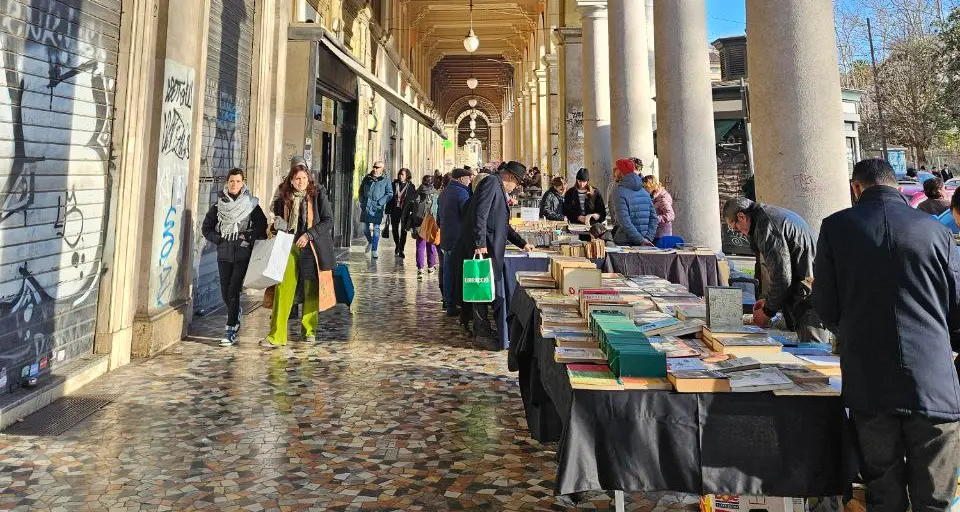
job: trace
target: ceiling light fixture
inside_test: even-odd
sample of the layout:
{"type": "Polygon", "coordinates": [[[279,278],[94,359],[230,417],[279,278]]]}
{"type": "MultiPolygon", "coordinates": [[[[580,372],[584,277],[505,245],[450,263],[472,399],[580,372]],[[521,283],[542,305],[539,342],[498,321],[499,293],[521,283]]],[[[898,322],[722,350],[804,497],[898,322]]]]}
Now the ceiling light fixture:
{"type": "Polygon", "coordinates": [[[476,89],[478,85],[478,79],[474,77],[471,76],[471,77],[467,79],[466,83],[469,89],[476,89]]]}
{"type": "Polygon", "coordinates": [[[469,53],[473,53],[477,51],[479,47],[480,43],[479,39],[476,35],[473,29],[472,17],[473,9],[473,1],[471,0],[469,10],[470,8],[470,29],[467,35],[463,41],[464,49],[469,53]]]}
{"type": "Polygon", "coordinates": [[[471,130],[475,130],[476,128],[476,122],[475,120],[471,120],[469,124],[471,130]]]}
{"type": "Polygon", "coordinates": [[[476,107],[478,103],[479,102],[475,99],[471,99],[468,101],[468,105],[472,108],[476,107]]]}
{"type": "Polygon", "coordinates": [[[474,137],[476,136],[474,131],[472,131],[471,130],[470,137],[474,137]]]}

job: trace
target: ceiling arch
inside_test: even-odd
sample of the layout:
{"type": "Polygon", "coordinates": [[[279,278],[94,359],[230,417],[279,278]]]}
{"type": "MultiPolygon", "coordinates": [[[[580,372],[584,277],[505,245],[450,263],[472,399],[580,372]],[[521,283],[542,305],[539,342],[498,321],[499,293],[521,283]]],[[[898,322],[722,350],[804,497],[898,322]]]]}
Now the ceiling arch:
{"type": "Polygon", "coordinates": [[[466,110],[473,109],[469,105],[469,99],[477,99],[477,111],[483,111],[487,116],[488,121],[492,124],[498,124],[502,122],[502,117],[498,109],[493,102],[488,99],[481,96],[467,95],[453,102],[446,112],[444,118],[444,122],[448,124],[453,124],[459,114],[466,110]]]}
{"type": "Polygon", "coordinates": [[[470,115],[473,110],[476,110],[478,117],[482,118],[489,124],[491,123],[490,119],[486,113],[479,108],[475,109],[471,108],[462,112],[456,119],[455,124],[459,125],[461,121],[465,118],[470,115]]]}

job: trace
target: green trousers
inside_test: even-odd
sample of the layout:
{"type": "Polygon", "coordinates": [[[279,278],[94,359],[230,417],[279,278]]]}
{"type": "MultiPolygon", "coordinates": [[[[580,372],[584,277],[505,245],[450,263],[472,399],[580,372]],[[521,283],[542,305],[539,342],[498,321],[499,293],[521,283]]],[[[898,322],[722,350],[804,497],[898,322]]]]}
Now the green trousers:
{"type": "MultiPolygon", "coordinates": [[[[297,260],[301,249],[294,245],[288,258],[283,279],[276,287],[270,332],[266,339],[272,344],[282,346],[287,344],[288,320],[295,298],[298,279],[297,260]]],[[[304,280],[303,285],[304,304],[302,319],[303,332],[305,337],[315,336],[318,324],[319,294],[319,288],[317,282],[312,280],[304,280]]]]}

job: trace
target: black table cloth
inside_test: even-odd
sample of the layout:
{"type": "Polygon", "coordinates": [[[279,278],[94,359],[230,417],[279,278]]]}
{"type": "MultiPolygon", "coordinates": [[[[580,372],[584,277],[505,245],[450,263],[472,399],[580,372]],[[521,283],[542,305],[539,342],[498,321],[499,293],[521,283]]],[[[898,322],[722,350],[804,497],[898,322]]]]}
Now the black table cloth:
{"type": "Polygon", "coordinates": [[[707,286],[719,286],[719,277],[717,267],[717,257],[712,255],[673,253],[608,253],[604,262],[604,271],[620,273],[626,276],[653,275],[666,279],[674,283],[686,286],[690,292],[702,297],[707,286]]]}
{"type": "Polygon", "coordinates": [[[511,331],[510,361],[519,371],[522,397],[532,436],[542,442],[559,441],[556,494],[564,495],[593,490],[658,491],[666,490],[696,494],[735,494],[802,497],[842,495],[854,475],[853,455],[842,402],[839,397],[778,397],[770,393],[685,394],[663,391],[595,391],[571,389],[564,364],[553,361],[554,342],[539,335],[539,313],[526,291],[518,287],[513,298],[509,322],[511,331]]]}

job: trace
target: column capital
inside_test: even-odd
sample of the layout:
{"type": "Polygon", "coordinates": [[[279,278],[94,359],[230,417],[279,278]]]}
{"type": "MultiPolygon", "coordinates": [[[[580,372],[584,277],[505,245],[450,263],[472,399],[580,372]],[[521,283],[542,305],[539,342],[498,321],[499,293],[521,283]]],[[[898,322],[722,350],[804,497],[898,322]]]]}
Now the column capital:
{"type": "Polygon", "coordinates": [[[535,72],[537,80],[541,85],[545,83],[547,78],[547,72],[545,68],[541,68],[543,69],[539,69],[535,72]]]}
{"type": "Polygon", "coordinates": [[[558,55],[552,53],[546,55],[542,57],[541,61],[545,66],[550,67],[554,67],[558,65],[559,59],[558,55]]]}
{"type": "Polygon", "coordinates": [[[552,37],[555,43],[560,46],[569,45],[577,45],[582,44],[582,31],[581,27],[568,27],[558,27],[552,31],[552,37]]]}
{"type": "Polygon", "coordinates": [[[598,20],[607,18],[607,0],[577,0],[577,8],[583,18],[598,20]]]}

